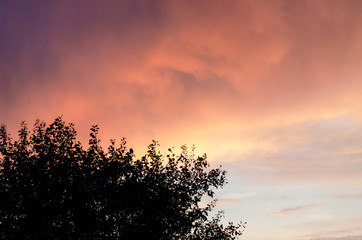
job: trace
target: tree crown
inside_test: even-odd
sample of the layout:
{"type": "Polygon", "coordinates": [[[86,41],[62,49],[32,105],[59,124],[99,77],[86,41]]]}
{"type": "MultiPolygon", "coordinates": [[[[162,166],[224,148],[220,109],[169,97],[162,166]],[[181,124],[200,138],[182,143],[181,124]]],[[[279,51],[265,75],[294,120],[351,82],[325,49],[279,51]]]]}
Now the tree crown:
{"type": "Polygon", "coordinates": [[[122,139],[119,145],[112,139],[106,151],[101,146],[98,137],[99,126],[93,125],[90,132],[89,148],[85,150],[76,139],[76,131],[73,124],[66,124],[60,117],[48,126],[44,122],[36,121],[31,133],[23,121],[20,128],[18,141],[12,141],[3,124],[0,128],[0,196],[2,200],[0,207],[0,236],[4,239],[56,239],[60,238],[83,239],[181,239],[189,240],[204,239],[235,239],[242,234],[244,223],[235,224],[231,223],[225,227],[220,223],[221,213],[210,219],[208,215],[215,205],[215,200],[203,207],[200,204],[203,196],[214,197],[214,190],[226,184],[225,171],[219,168],[210,169],[205,155],[196,157],[193,150],[189,151],[186,146],[182,146],[182,152],[177,156],[170,148],[165,157],[157,149],[158,144],[155,140],[149,145],[147,153],[137,160],[132,149],[126,147],[126,140],[122,139]]]}

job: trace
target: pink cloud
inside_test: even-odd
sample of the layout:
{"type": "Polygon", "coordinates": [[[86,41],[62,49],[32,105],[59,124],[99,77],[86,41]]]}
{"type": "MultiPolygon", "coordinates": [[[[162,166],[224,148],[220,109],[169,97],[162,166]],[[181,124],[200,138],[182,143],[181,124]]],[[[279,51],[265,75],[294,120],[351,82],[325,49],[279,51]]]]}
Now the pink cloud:
{"type": "Polygon", "coordinates": [[[323,204],[310,204],[312,205],[307,205],[299,206],[290,208],[286,208],[267,214],[270,215],[285,215],[294,213],[299,212],[306,211],[323,206],[323,204]]]}

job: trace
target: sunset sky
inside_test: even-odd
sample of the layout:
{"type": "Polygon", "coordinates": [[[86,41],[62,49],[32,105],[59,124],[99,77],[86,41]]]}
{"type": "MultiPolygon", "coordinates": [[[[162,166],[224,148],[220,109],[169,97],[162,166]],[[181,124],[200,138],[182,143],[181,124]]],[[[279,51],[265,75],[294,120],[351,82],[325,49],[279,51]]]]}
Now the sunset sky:
{"type": "Polygon", "coordinates": [[[126,137],[129,145],[140,157],[154,138],[159,141],[161,151],[170,147],[177,149],[183,144],[195,145],[198,153],[206,153],[213,167],[221,165],[228,173],[229,185],[217,192],[218,210],[224,209],[227,221],[248,221],[242,240],[362,240],[362,1],[344,0],[284,0],[247,1],[239,0],[155,0],[149,1],[127,0],[32,1],[2,0],[0,4],[0,124],[5,124],[14,137],[21,122],[25,120],[31,126],[37,118],[49,122],[62,115],[64,120],[75,124],[80,140],[86,145],[91,124],[99,124],[102,142],[106,145],[109,139],[126,137]]]}

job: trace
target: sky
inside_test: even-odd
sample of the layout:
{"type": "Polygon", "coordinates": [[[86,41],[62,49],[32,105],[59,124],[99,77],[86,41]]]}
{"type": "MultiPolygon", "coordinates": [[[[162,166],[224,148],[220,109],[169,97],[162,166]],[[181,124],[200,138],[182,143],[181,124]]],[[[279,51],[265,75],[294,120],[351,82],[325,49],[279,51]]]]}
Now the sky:
{"type": "Polygon", "coordinates": [[[59,115],[66,121],[74,123],[80,140],[86,145],[91,124],[99,124],[101,141],[106,145],[109,139],[119,139],[126,137],[129,147],[134,148],[137,156],[141,156],[153,139],[159,142],[161,151],[170,147],[177,149],[183,144],[194,145],[200,154],[206,153],[212,166],[222,166],[226,170],[229,184],[217,192],[217,210],[224,210],[227,221],[248,221],[242,240],[362,240],[362,13],[362,0],[301,0],[295,1],[263,0],[166,0],[141,1],[137,0],[109,0],[49,1],[1,0],[0,5],[0,123],[5,124],[13,137],[24,119],[30,126],[38,119],[51,123],[59,115]]]}

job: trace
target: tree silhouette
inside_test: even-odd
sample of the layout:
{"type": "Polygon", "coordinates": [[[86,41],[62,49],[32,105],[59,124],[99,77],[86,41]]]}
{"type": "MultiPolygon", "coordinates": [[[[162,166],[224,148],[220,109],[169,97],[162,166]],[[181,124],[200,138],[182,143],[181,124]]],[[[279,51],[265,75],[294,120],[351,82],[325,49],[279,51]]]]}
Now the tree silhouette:
{"type": "Polygon", "coordinates": [[[150,144],[146,155],[136,160],[132,149],[127,148],[125,138],[117,147],[113,139],[107,150],[103,150],[97,136],[99,127],[93,126],[90,133],[89,147],[86,151],[76,139],[76,132],[73,124],[66,124],[60,117],[48,126],[37,120],[31,133],[26,124],[22,122],[17,142],[11,139],[3,124],[0,129],[0,235],[1,239],[164,239],[184,239],[188,240],[209,239],[235,239],[242,234],[244,223],[232,224],[224,226],[219,222],[222,216],[220,213],[210,219],[208,215],[215,205],[215,201],[210,202],[207,206],[201,208],[200,203],[203,196],[214,197],[214,189],[221,187],[226,183],[225,171],[218,169],[208,170],[209,166],[205,156],[197,157],[183,145],[181,154],[176,156],[170,148],[167,156],[162,156],[157,149],[157,141],[150,144]]]}

